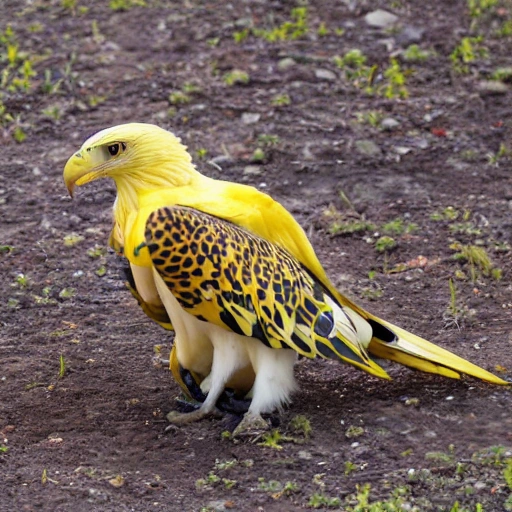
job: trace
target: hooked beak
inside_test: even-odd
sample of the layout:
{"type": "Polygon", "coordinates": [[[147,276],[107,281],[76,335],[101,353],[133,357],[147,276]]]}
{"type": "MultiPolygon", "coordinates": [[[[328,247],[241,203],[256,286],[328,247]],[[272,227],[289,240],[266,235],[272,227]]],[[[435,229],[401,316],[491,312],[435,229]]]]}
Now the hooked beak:
{"type": "Polygon", "coordinates": [[[73,194],[75,186],[80,186],[85,184],[98,178],[101,171],[98,169],[91,169],[90,164],[82,155],[79,151],[70,157],[65,166],[63,174],[63,178],[66,186],[71,197],[73,197],[73,194]]]}

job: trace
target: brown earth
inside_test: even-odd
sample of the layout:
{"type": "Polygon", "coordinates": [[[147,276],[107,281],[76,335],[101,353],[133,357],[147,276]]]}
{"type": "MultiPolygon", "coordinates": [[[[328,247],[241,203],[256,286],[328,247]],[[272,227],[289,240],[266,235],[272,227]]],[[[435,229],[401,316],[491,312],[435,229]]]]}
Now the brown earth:
{"type": "Polygon", "coordinates": [[[155,345],[165,358],[173,338],[146,318],[124,287],[121,261],[106,249],[115,190],[110,182],[98,182],[81,189],[72,203],[60,178],[65,160],[93,131],[129,121],[154,122],[182,136],[204,174],[256,185],[282,202],[303,225],[333,281],[367,308],[509,379],[512,375],[512,292],[511,281],[512,189],[510,165],[511,95],[507,82],[485,82],[497,68],[511,65],[509,36],[496,34],[512,17],[511,2],[502,1],[472,20],[465,1],[395,2],[321,0],[307,6],[307,30],[296,39],[268,41],[270,30],[289,20],[293,2],[152,1],[119,11],[100,1],[4,0],[0,7],[0,61],[5,70],[0,107],[1,310],[0,325],[0,510],[98,511],[299,510],[314,506],[350,510],[512,510],[511,490],[504,479],[504,460],[512,454],[512,391],[469,379],[455,381],[389,365],[392,382],[381,381],[335,362],[300,360],[296,370],[301,389],[288,409],[273,419],[280,432],[296,441],[281,441],[282,449],[226,439],[222,433],[233,428],[236,418],[208,420],[165,433],[167,412],[175,407],[179,390],[165,366],[154,362],[155,345]],[[477,54],[464,73],[458,72],[449,56],[464,37],[480,35],[488,55],[477,54]],[[366,66],[377,65],[370,78],[350,78],[332,59],[357,47],[367,56],[366,66]],[[494,277],[477,267],[454,258],[454,243],[484,247],[494,266],[494,277]],[[409,97],[383,96],[391,56],[397,56],[409,97]],[[363,17],[380,6],[398,15],[398,24],[386,29],[371,28],[363,17]],[[25,89],[12,83],[26,59],[37,72],[25,89]],[[308,439],[292,431],[293,419],[300,415],[310,420],[312,431],[308,439]],[[426,60],[405,60],[404,51],[413,42],[431,53],[426,60]],[[385,231],[397,241],[397,248],[379,254],[374,244],[385,231]],[[351,234],[330,234],[352,220],[376,225],[351,234]],[[249,83],[226,84],[224,76],[235,68],[248,73],[249,83]],[[387,222],[417,224],[411,233],[393,233],[387,222]],[[248,27],[268,29],[268,33],[251,33],[239,43],[232,36],[248,27]],[[16,37],[19,53],[8,67],[7,48],[16,37]],[[370,501],[383,503],[364,506],[362,484],[371,483],[370,501]],[[256,148],[263,149],[262,162],[250,162],[256,148]],[[456,295],[450,299],[449,279],[455,281],[456,295]]]}

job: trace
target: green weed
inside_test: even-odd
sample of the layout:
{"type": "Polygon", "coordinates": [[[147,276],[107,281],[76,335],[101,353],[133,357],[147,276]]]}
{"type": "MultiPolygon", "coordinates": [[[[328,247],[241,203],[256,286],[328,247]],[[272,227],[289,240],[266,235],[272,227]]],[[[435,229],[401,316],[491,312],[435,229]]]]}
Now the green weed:
{"type": "Polygon", "coordinates": [[[308,29],[307,20],[308,12],[307,7],[296,7],[291,10],[290,15],[291,21],[287,21],[276,27],[269,30],[258,28],[253,28],[252,32],[254,36],[262,38],[269,42],[292,40],[298,39],[306,35],[308,29]]]}
{"type": "Polygon", "coordinates": [[[495,267],[485,248],[480,246],[472,245],[464,245],[458,242],[456,242],[450,245],[450,248],[457,251],[454,255],[455,260],[464,261],[469,264],[472,282],[476,281],[479,271],[485,276],[491,276],[499,279],[501,276],[501,272],[492,272],[495,267]]]}
{"type": "Polygon", "coordinates": [[[341,506],[341,499],[337,497],[328,496],[323,493],[314,492],[311,496],[309,500],[308,505],[313,508],[319,508],[323,507],[332,508],[337,508],[341,506]]]}
{"type": "Polygon", "coordinates": [[[498,151],[495,153],[487,153],[486,157],[489,164],[489,165],[498,166],[500,161],[504,158],[508,156],[510,152],[509,151],[506,146],[505,143],[501,142],[498,151]]]}
{"type": "Polygon", "coordinates": [[[259,477],[258,480],[258,488],[261,490],[268,492],[275,492],[280,491],[283,489],[283,485],[279,481],[275,480],[266,481],[263,477],[259,477]]]}
{"type": "Polygon", "coordinates": [[[312,432],[312,427],[310,421],[306,416],[302,415],[296,415],[290,422],[290,428],[293,433],[302,435],[305,439],[309,438],[312,432]]]}
{"type": "Polygon", "coordinates": [[[221,481],[221,478],[216,475],[213,471],[211,471],[206,478],[196,480],[195,485],[196,489],[200,490],[201,489],[211,486],[221,481]]]}
{"type": "Polygon", "coordinates": [[[510,37],[512,34],[512,19],[509,19],[505,21],[502,25],[496,32],[497,37],[503,37],[501,38],[510,37]]]}
{"type": "Polygon", "coordinates": [[[397,59],[391,58],[389,67],[384,72],[384,76],[387,80],[387,84],[384,85],[383,92],[384,97],[391,99],[398,98],[407,98],[409,94],[406,84],[406,80],[404,72],[403,72],[397,59]]]}
{"type": "Polygon", "coordinates": [[[362,124],[368,124],[374,127],[378,127],[380,124],[384,116],[382,112],[373,110],[374,111],[358,112],[355,114],[357,121],[362,124]]]}
{"type": "Polygon", "coordinates": [[[223,76],[223,80],[225,84],[229,86],[240,85],[244,85],[250,82],[250,78],[247,72],[237,69],[233,69],[232,71],[228,72],[223,76]]]}
{"type": "Polygon", "coordinates": [[[287,106],[291,104],[291,99],[289,95],[285,93],[281,93],[283,94],[278,94],[274,96],[271,100],[271,105],[277,107],[287,106]]]}
{"type": "Polygon", "coordinates": [[[200,160],[204,160],[207,156],[208,154],[208,150],[204,148],[200,148],[196,150],[196,154],[197,156],[200,160]]]}
{"type": "Polygon", "coordinates": [[[343,70],[345,79],[352,83],[355,87],[366,90],[367,92],[372,93],[373,78],[377,70],[377,66],[367,66],[366,64],[367,58],[360,49],[352,49],[343,56],[334,56],[333,61],[336,66],[343,70]]]}
{"type": "Polygon", "coordinates": [[[385,79],[382,84],[375,86],[374,80],[378,70],[377,65],[370,66],[366,64],[367,58],[360,49],[352,49],[343,56],[334,56],[333,61],[336,66],[343,70],[345,78],[355,86],[363,90],[369,94],[376,94],[391,99],[408,97],[409,93],[406,84],[406,75],[396,58],[390,58],[389,66],[384,70],[383,75],[385,79]]]}
{"type": "Polygon", "coordinates": [[[66,370],[66,364],[65,360],[64,355],[61,354],[59,360],[59,369],[58,378],[61,379],[65,376],[66,370]]]}
{"type": "Polygon", "coordinates": [[[109,8],[115,11],[126,11],[138,6],[142,7],[146,6],[146,0],[109,0],[109,8]]]}
{"type": "Polygon", "coordinates": [[[258,144],[262,146],[263,147],[270,147],[278,145],[280,141],[280,139],[278,135],[268,134],[259,134],[257,140],[258,144]]]}
{"type": "Polygon", "coordinates": [[[455,220],[460,216],[460,212],[453,207],[449,206],[442,210],[433,212],[430,216],[430,219],[436,221],[451,221],[455,220]]]}
{"type": "Polygon", "coordinates": [[[425,50],[421,49],[417,44],[412,44],[406,48],[402,54],[403,59],[410,62],[420,62],[428,60],[432,56],[432,52],[425,50]]]}
{"type": "Polygon", "coordinates": [[[344,474],[347,476],[358,469],[358,466],[355,464],[349,461],[345,461],[344,466],[344,474]]]}
{"type": "Polygon", "coordinates": [[[103,246],[97,245],[96,244],[93,248],[89,248],[86,252],[89,257],[93,258],[93,259],[102,257],[106,255],[107,253],[107,248],[103,246]]]}
{"type": "Polygon", "coordinates": [[[321,22],[317,30],[317,35],[320,37],[324,37],[328,35],[330,31],[329,30],[326,26],[324,22],[321,22]]]}
{"type": "Polygon", "coordinates": [[[459,311],[457,304],[457,292],[455,284],[451,278],[449,279],[450,301],[449,308],[449,312],[453,318],[457,318],[459,311]]]}
{"type": "Polygon", "coordinates": [[[288,439],[282,435],[278,429],[274,429],[269,432],[264,433],[262,437],[262,441],[258,445],[278,450],[282,450],[283,446],[279,443],[288,439]]]}
{"type": "Polygon", "coordinates": [[[193,100],[192,99],[190,95],[182,91],[174,91],[169,94],[168,100],[171,105],[184,105],[189,103],[193,100]]]}
{"type": "Polygon", "coordinates": [[[452,66],[455,71],[462,74],[467,74],[469,71],[469,64],[480,58],[486,57],[488,53],[487,49],[482,44],[483,39],[482,35],[477,37],[465,37],[461,39],[461,41],[455,48],[450,55],[450,59],[452,62],[452,66]]]}
{"type": "Polygon", "coordinates": [[[230,469],[234,467],[238,464],[238,459],[234,459],[223,461],[218,460],[220,459],[216,459],[215,464],[215,469],[219,470],[223,470],[230,469]]]}
{"type": "Polygon", "coordinates": [[[500,67],[495,70],[491,75],[491,79],[494,80],[505,82],[512,82],[512,67],[508,66],[506,67],[500,67]]]}
{"type": "Polygon", "coordinates": [[[382,236],[377,239],[375,243],[375,248],[379,253],[383,253],[387,252],[391,250],[397,246],[397,243],[394,238],[393,238],[389,236],[382,236]]]}
{"type": "Polygon", "coordinates": [[[472,18],[477,18],[483,15],[487,11],[488,11],[494,7],[498,4],[498,0],[467,0],[468,10],[469,8],[469,13],[472,18]]]}
{"type": "Polygon", "coordinates": [[[67,247],[71,247],[79,243],[84,240],[84,237],[75,233],[70,233],[72,234],[65,235],[63,239],[64,245],[67,247]]]}
{"type": "Polygon", "coordinates": [[[390,221],[382,226],[382,231],[387,234],[392,235],[400,236],[400,235],[413,233],[419,229],[417,224],[413,223],[406,223],[402,218],[397,218],[391,221],[390,221]]]}
{"type": "Polygon", "coordinates": [[[53,105],[49,106],[42,110],[43,115],[56,121],[60,120],[62,116],[62,112],[59,105],[53,105]]]}
{"type": "Polygon", "coordinates": [[[20,273],[16,276],[15,281],[15,285],[16,285],[20,288],[26,288],[30,286],[31,284],[31,280],[26,274],[20,273]]]}
{"type": "Polygon", "coordinates": [[[508,463],[507,459],[504,458],[508,450],[506,446],[500,445],[495,445],[476,452],[472,456],[472,461],[475,463],[479,463],[484,465],[488,465],[492,466],[501,467],[506,463],[508,463]]]}
{"type": "Polygon", "coordinates": [[[510,491],[512,491],[512,458],[511,458],[507,460],[507,464],[505,468],[504,467],[503,475],[506,483],[510,491]]]}
{"type": "Polygon", "coordinates": [[[257,163],[261,163],[265,161],[267,157],[267,156],[265,152],[262,148],[256,148],[253,152],[252,156],[251,157],[251,161],[257,163]]]}
{"type": "Polygon", "coordinates": [[[427,452],[425,455],[425,459],[428,460],[434,461],[440,463],[449,463],[453,462],[453,454],[451,454],[443,452],[427,452]]]}
{"type": "Polygon", "coordinates": [[[347,428],[345,432],[345,436],[349,439],[356,438],[362,436],[365,432],[364,428],[360,426],[356,426],[352,425],[347,428]]]}
{"type": "Polygon", "coordinates": [[[234,42],[239,44],[246,40],[250,34],[250,29],[248,28],[244,28],[243,30],[234,32],[233,35],[234,42]]]}

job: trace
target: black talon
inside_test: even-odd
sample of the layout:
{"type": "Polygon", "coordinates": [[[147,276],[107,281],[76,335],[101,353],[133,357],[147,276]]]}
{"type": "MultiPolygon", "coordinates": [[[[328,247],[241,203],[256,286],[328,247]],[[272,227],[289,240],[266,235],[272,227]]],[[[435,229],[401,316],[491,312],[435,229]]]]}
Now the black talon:
{"type": "Polygon", "coordinates": [[[248,410],[251,403],[251,399],[237,398],[233,389],[226,389],[221,395],[218,400],[216,405],[218,409],[224,412],[232,414],[240,415],[245,414],[248,410]]]}
{"type": "MultiPolygon", "coordinates": [[[[216,406],[220,411],[227,413],[239,415],[245,414],[248,410],[251,403],[251,399],[237,398],[233,389],[225,389],[217,401],[216,406]]],[[[206,398],[200,387],[192,376],[191,372],[185,369],[180,365],[179,369],[181,378],[187,389],[192,399],[200,403],[204,402],[206,398]]],[[[177,399],[179,404],[187,408],[194,407],[192,403],[177,399]]]]}
{"type": "Polygon", "coordinates": [[[195,400],[202,403],[206,400],[206,395],[202,391],[200,387],[196,382],[191,373],[191,372],[185,369],[180,365],[179,367],[180,375],[189,392],[191,397],[195,400]]]}

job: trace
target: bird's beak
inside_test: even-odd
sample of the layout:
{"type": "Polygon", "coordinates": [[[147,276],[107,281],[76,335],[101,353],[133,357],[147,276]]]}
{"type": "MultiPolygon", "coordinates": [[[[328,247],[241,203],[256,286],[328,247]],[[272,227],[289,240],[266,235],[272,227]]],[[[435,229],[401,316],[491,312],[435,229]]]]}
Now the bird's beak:
{"type": "Polygon", "coordinates": [[[99,169],[92,169],[89,161],[84,158],[82,154],[79,151],[70,157],[65,166],[63,174],[63,178],[69,193],[72,198],[75,185],[80,186],[94,180],[98,177],[99,169]]]}

